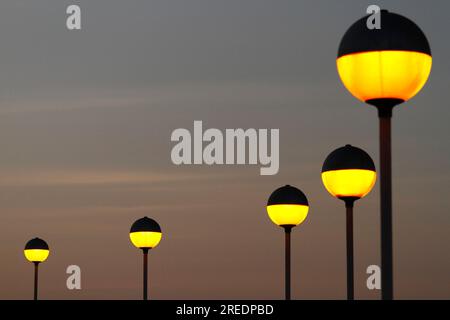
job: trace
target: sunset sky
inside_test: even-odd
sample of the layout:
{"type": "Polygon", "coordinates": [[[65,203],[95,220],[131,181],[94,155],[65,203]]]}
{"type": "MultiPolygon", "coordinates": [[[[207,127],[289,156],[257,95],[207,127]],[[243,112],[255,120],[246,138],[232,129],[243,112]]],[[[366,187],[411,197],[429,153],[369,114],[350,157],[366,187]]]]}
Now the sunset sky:
{"type": "MultiPolygon", "coordinates": [[[[282,229],[271,224],[264,207],[272,190],[289,183],[301,189],[309,199],[310,211],[306,221],[292,232],[292,298],[297,299],[344,299],[346,295],[345,242],[345,215],[343,203],[331,197],[323,186],[320,176],[323,161],[331,151],[348,143],[365,149],[378,165],[378,126],[376,110],[356,100],[342,85],[335,66],[338,44],[348,27],[365,14],[366,7],[373,3],[414,20],[427,35],[433,54],[433,67],[429,81],[417,97],[393,111],[394,268],[396,299],[450,299],[450,127],[449,86],[450,80],[449,1],[415,1],[175,0],[71,0],[7,0],[0,4],[0,299],[32,299],[33,266],[22,256],[26,241],[37,236],[48,241],[51,256],[40,268],[40,299],[141,299],[142,256],[127,237],[132,222],[146,215],[158,221],[164,234],[160,245],[149,254],[149,297],[156,299],[283,299],[284,279],[284,238],[282,229]],[[172,131],[178,128],[193,129],[194,120],[202,120],[204,128],[232,128],[280,129],[280,170],[276,176],[260,176],[259,165],[197,166],[175,166],[170,159],[172,131]],[[81,5],[82,31],[69,31],[66,27],[66,7],[71,4],[81,5]],[[65,269],[74,263],[82,270],[82,290],[67,290],[65,269]]],[[[378,299],[381,292],[366,289],[366,266],[380,263],[379,183],[371,193],[355,205],[355,298],[378,299]]]]}

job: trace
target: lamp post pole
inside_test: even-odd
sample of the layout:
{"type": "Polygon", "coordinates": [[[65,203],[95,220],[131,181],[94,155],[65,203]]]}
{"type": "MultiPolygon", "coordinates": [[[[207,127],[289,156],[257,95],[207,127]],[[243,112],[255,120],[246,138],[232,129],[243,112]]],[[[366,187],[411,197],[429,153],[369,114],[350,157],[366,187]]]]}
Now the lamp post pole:
{"type": "Polygon", "coordinates": [[[30,262],[34,264],[34,286],[33,299],[38,301],[38,278],[39,264],[45,261],[48,257],[50,252],[48,244],[43,240],[39,238],[33,238],[25,244],[24,253],[26,259],[30,262]]]}
{"type": "Polygon", "coordinates": [[[34,262],[34,300],[38,300],[38,272],[39,262],[34,262]]]}
{"type": "Polygon", "coordinates": [[[306,219],[309,209],[308,200],[302,191],[289,185],[286,185],[275,190],[270,196],[268,200],[266,209],[270,219],[275,224],[284,229],[285,237],[285,300],[291,300],[291,229],[302,223],[306,219]]]}
{"type": "Polygon", "coordinates": [[[149,249],[148,248],[144,248],[142,249],[143,251],[143,300],[148,300],[148,287],[147,289],[148,283],[148,253],[149,249]]]}
{"type": "Polygon", "coordinates": [[[395,106],[410,100],[423,88],[430,74],[432,66],[432,58],[430,46],[424,33],[413,21],[401,15],[384,10],[380,11],[383,29],[375,30],[367,28],[367,16],[360,18],[345,33],[339,46],[337,62],[339,74],[344,85],[356,98],[377,108],[379,117],[380,163],[380,175],[381,269],[381,295],[383,300],[390,300],[394,299],[393,276],[393,244],[392,207],[391,131],[391,125],[392,111],[395,106]]]}
{"type": "Polygon", "coordinates": [[[291,233],[292,227],[290,226],[286,226],[284,227],[285,231],[285,300],[291,300],[291,233]]]}
{"type": "Polygon", "coordinates": [[[148,300],[148,254],[149,250],[156,247],[159,243],[162,237],[162,232],[160,227],[158,223],[154,220],[148,217],[144,217],[135,221],[131,227],[129,236],[131,241],[135,247],[141,249],[143,253],[143,300],[148,300]]]}
{"type": "Polygon", "coordinates": [[[345,203],[346,211],[346,260],[347,282],[347,300],[354,300],[354,257],[353,214],[354,202],[366,196],[372,189],[376,181],[376,172],[374,162],[368,153],[361,149],[348,144],[343,147],[337,149],[328,155],[322,167],[322,180],[328,192],[345,203]]]}
{"type": "Polygon", "coordinates": [[[347,262],[347,300],[354,300],[354,259],[353,236],[353,206],[354,200],[345,200],[346,210],[346,240],[347,262]]]}

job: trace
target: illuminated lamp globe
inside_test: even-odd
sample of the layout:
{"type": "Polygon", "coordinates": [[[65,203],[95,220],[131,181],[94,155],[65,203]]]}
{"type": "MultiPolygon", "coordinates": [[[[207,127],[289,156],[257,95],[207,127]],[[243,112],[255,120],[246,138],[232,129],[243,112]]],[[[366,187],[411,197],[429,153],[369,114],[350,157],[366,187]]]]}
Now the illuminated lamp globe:
{"type": "Polygon", "coordinates": [[[374,163],[372,159],[364,150],[350,145],[346,145],[333,151],[326,159],[322,168],[322,180],[325,187],[331,195],[342,200],[356,200],[362,198],[370,192],[375,184],[376,180],[376,172],[374,163]]]}
{"type": "Polygon", "coordinates": [[[34,238],[27,242],[27,243],[24,250],[24,254],[27,260],[34,263],[39,263],[43,262],[48,259],[49,253],[50,253],[48,244],[43,240],[39,238],[34,238]]]}
{"type": "Polygon", "coordinates": [[[154,220],[148,217],[144,217],[134,222],[130,230],[130,240],[134,246],[140,249],[151,249],[156,247],[159,243],[162,237],[162,232],[160,227],[158,223],[154,220]]]}
{"type": "Polygon", "coordinates": [[[306,218],[308,213],[309,207],[308,201],[304,193],[300,190],[290,185],[286,185],[275,190],[269,198],[267,205],[267,210],[269,217],[273,223],[281,227],[288,228],[294,227],[302,223],[306,218]]]}

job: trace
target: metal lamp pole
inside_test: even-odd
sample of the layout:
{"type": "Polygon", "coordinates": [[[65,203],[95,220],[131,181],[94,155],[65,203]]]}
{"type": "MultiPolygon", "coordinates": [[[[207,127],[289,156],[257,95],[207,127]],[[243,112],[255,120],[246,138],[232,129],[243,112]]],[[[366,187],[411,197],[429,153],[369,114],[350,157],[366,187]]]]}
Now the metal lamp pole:
{"type": "Polygon", "coordinates": [[[149,249],[148,248],[144,248],[142,249],[143,251],[143,300],[148,300],[148,253],[149,249]]]}
{"type": "Polygon", "coordinates": [[[39,262],[34,262],[34,300],[38,300],[38,272],[39,262]]]}
{"type": "Polygon", "coordinates": [[[284,227],[285,231],[285,299],[287,300],[291,300],[291,234],[292,226],[286,226],[284,227]]]}

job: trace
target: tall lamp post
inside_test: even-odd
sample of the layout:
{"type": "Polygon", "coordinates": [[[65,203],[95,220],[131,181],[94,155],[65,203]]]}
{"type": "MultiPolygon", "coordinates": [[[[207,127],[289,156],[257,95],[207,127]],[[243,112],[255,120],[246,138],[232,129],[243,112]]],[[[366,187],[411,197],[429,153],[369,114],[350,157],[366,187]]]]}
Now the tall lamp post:
{"type": "Polygon", "coordinates": [[[154,220],[148,217],[144,217],[134,222],[131,228],[129,236],[131,241],[134,246],[142,250],[143,254],[143,300],[148,300],[148,293],[147,289],[148,281],[148,251],[158,245],[162,237],[162,232],[160,227],[158,223],[154,220]]]}
{"type": "Polygon", "coordinates": [[[392,237],[392,192],[391,169],[391,120],[393,108],[415,96],[425,84],[431,71],[432,61],[430,46],[423,32],[415,23],[403,16],[381,9],[381,29],[368,29],[367,24],[368,15],[355,22],[347,31],[341,41],[338,52],[337,65],[338,72],[345,87],[358,99],[377,108],[379,118],[380,160],[381,228],[381,257],[382,299],[387,300],[393,299],[393,260],[392,237]]]}
{"type": "Polygon", "coordinates": [[[345,202],[346,212],[346,231],[347,265],[347,300],[354,300],[354,270],[353,237],[353,210],[354,202],[360,199],[369,193],[372,189],[376,181],[376,174],[374,162],[368,154],[363,150],[349,145],[337,149],[330,153],[323,164],[321,177],[325,187],[331,195],[345,202]]]}
{"type": "Polygon", "coordinates": [[[43,240],[39,238],[34,238],[27,242],[24,250],[24,254],[27,260],[34,264],[34,300],[38,300],[38,276],[39,264],[43,262],[48,258],[49,254],[49,247],[47,243],[43,240]]]}
{"type": "Polygon", "coordinates": [[[286,185],[275,190],[268,199],[267,208],[268,215],[273,223],[283,228],[285,232],[285,299],[290,301],[291,297],[291,232],[292,228],[303,222],[307,216],[309,208],[308,200],[302,191],[290,185],[286,185]]]}

